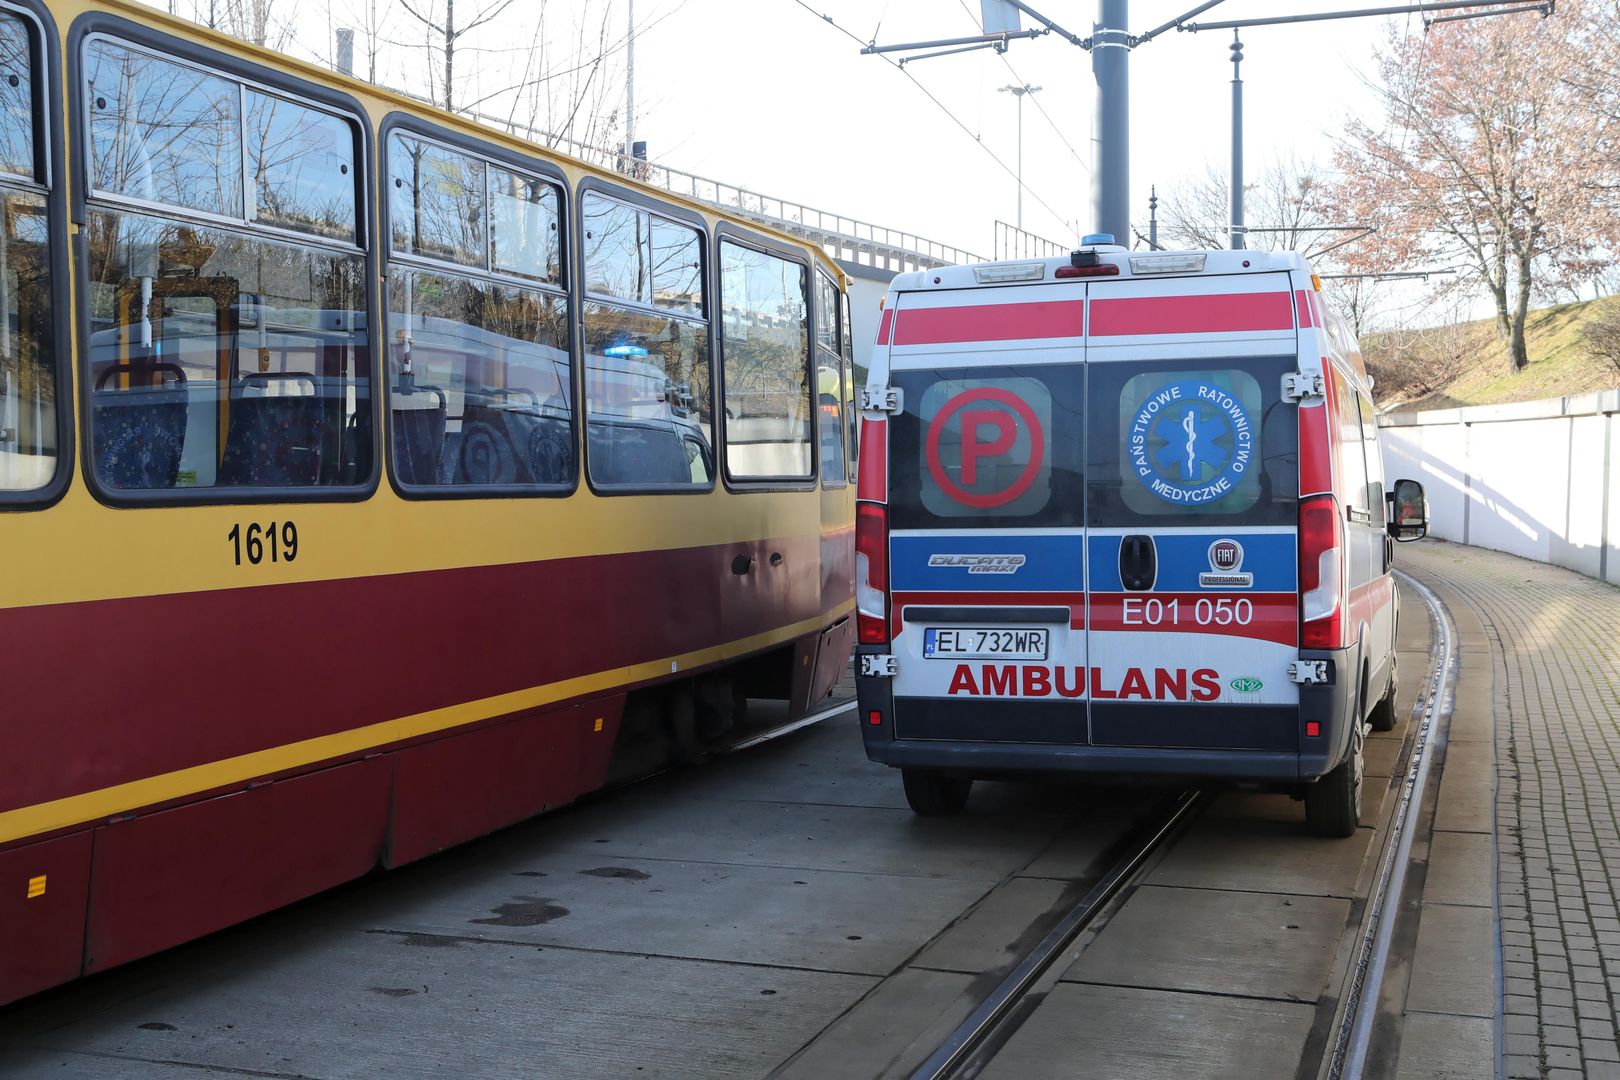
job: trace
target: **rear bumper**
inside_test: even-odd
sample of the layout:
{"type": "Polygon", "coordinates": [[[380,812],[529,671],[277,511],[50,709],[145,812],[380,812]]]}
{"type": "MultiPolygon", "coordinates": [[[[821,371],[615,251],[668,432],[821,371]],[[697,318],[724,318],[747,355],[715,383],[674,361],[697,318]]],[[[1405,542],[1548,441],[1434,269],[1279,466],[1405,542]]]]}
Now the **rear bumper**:
{"type": "MultiPolygon", "coordinates": [[[[1213,749],[1199,747],[1098,745],[1081,742],[1019,742],[991,736],[1016,728],[1027,718],[1014,703],[982,698],[974,712],[975,726],[982,726],[981,738],[964,729],[957,738],[897,738],[891,682],[888,678],[858,677],[857,682],[863,738],[868,759],[894,767],[941,769],[968,775],[1013,774],[1068,774],[1130,778],[1199,779],[1272,783],[1306,783],[1327,773],[1344,759],[1350,746],[1350,714],[1355,708],[1355,680],[1340,675],[1360,670],[1353,650],[1301,651],[1301,658],[1329,660],[1330,682],[1300,687],[1297,750],[1213,749]],[[1311,721],[1319,725],[1319,736],[1305,736],[1311,721]],[[877,724],[869,722],[874,713],[882,720],[877,724]]],[[[857,652],[877,653],[885,650],[867,645],[857,652]]],[[[1073,709],[1085,709],[1084,702],[1074,702],[1073,709]]]]}

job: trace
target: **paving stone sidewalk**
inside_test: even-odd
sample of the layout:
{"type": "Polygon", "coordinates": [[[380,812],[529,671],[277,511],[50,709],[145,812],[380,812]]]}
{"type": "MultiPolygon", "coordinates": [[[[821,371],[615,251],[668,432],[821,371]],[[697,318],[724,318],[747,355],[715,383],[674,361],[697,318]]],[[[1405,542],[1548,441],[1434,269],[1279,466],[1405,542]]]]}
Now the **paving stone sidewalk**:
{"type": "Polygon", "coordinates": [[[1462,682],[1490,677],[1495,729],[1497,874],[1502,952],[1501,1046],[1503,1073],[1507,1078],[1620,1078],[1620,760],[1620,590],[1569,571],[1490,551],[1437,542],[1403,546],[1400,565],[1424,582],[1445,588],[1449,603],[1463,602],[1483,625],[1492,657],[1492,672],[1463,670],[1462,682]]]}

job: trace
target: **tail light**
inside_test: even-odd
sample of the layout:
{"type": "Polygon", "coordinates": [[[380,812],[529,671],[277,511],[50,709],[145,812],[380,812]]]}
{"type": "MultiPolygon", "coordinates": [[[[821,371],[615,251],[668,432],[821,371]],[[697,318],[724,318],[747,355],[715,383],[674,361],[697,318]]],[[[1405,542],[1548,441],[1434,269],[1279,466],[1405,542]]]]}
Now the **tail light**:
{"type": "Polygon", "coordinates": [[[1309,648],[1342,648],[1347,599],[1345,595],[1345,537],[1339,505],[1332,495],[1319,495],[1302,499],[1299,508],[1299,534],[1301,593],[1301,646],[1309,648]]]}
{"type": "Polygon", "coordinates": [[[862,502],[857,504],[855,537],[856,557],[855,581],[858,639],[861,644],[886,644],[889,639],[888,614],[887,509],[880,503],[862,502]]]}

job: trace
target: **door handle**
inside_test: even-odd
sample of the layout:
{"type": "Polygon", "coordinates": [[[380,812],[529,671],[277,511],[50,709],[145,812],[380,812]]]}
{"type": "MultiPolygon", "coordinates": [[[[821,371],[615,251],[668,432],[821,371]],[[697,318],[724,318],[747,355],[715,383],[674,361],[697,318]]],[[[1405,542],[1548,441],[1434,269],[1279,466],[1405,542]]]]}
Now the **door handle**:
{"type": "Polygon", "coordinates": [[[738,576],[745,576],[753,570],[756,560],[749,554],[739,554],[731,561],[731,572],[738,576]]]}
{"type": "Polygon", "coordinates": [[[1122,537],[1119,556],[1119,569],[1122,586],[1126,591],[1146,591],[1152,589],[1156,581],[1156,549],[1151,535],[1134,534],[1122,537]]]}

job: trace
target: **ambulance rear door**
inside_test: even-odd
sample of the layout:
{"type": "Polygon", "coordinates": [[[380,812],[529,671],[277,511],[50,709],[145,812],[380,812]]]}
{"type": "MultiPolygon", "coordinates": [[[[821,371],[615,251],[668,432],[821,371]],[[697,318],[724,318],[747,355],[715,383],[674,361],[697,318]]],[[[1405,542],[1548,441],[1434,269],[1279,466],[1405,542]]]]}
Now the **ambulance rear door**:
{"type": "Polygon", "coordinates": [[[1283,396],[1284,376],[1297,370],[1297,331],[1288,273],[1093,281],[1088,285],[1086,435],[1091,741],[1100,746],[1211,750],[1299,751],[1299,692],[1287,670],[1298,655],[1298,408],[1283,396]]]}
{"type": "Polygon", "coordinates": [[[904,740],[1082,744],[1087,740],[1084,682],[1086,661],[1083,501],[1084,285],[1078,281],[901,293],[896,298],[890,350],[890,385],[901,392],[901,412],[890,420],[889,464],[891,647],[897,662],[893,685],[895,737],[904,740]]]}

